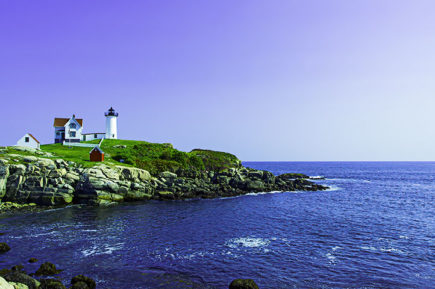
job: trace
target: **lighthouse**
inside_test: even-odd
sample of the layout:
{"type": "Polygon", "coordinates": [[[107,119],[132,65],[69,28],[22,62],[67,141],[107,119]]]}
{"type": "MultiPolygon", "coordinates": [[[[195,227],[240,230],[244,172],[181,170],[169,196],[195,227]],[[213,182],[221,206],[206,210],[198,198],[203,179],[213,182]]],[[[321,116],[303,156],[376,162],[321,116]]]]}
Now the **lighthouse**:
{"type": "Polygon", "coordinates": [[[118,114],[112,107],[105,113],[106,119],[106,131],[105,138],[108,139],[117,139],[117,120],[118,114]]]}

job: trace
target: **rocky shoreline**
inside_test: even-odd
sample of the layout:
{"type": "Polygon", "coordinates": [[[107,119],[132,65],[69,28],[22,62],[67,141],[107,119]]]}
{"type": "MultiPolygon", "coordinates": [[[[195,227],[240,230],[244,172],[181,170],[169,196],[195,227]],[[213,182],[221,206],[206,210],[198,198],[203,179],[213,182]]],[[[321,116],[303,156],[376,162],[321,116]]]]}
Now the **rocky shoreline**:
{"type": "Polygon", "coordinates": [[[276,177],[271,172],[252,169],[241,166],[237,168],[230,168],[218,171],[196,171],[162,172],[157,176],[153,176],[147,171],[133,167],[121,166],[109,166],[102,164],[89,168],[85,168],[71,161],[67,162],[61,159],[51,159],[47,157],[12,155],[7,155],[0,160],[0,209],[4,210],[24,207],[31,208],[37,206],[62,206],[72,204],[108,205],[122,202],[148,200],[166,200],[226,197],[241,195],[253,192],[284,191],[314,191],[327,189],[326,187],[307,180],[308,176],[299,174],[285,174],[276,177]]]}

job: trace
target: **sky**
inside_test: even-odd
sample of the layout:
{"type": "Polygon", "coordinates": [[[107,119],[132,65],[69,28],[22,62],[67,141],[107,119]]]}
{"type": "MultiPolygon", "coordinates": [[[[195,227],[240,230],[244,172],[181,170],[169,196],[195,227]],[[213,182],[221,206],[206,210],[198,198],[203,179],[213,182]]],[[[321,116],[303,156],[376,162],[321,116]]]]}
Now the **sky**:
{"type": "Polygon", "coordinates": [[[230,152],[247,161],[435,161],[435,22],[435,1],[339,0],[270,1],[242,0],[153,0],[127,1],[95,0],[57,0],[25,1],[1,0],[0,5],[0,145],[12,145],[28,131],[43,143],[52,143],[54,137],[53,118],[75,116],[84,119],[84,132],[105,132],[105,112],[111,105],[118,113],[118,138],[173,143],[176,148],[186,151],[196,148],[204,148],[230,152]]]}

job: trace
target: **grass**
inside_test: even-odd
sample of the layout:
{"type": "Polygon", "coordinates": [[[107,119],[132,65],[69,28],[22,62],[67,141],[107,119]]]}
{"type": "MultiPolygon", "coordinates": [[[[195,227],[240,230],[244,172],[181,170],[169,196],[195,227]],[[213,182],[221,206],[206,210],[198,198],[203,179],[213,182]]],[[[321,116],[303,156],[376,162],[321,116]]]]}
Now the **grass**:
{"type": "MultiPolygon", "coordinates": [[[[105,153],[105,159],[104,164],[109,165],[115,165],[132,166],[147,170],[154,176],[164,171],[168,171],[180,173],[186,172],[212,170],[219,170],[241,166],[241,162],[233,155],[228,153],[206,150],[196,149],[190,152],[185,152],[174,149],[172,145],[168,143],[151,143],[143,141],[123,140],[103,140],[101,148],[105,153]]],[[[85,167],[92,167],[98,163],[88,161],[91,148],[85,147],[70,147],[59,144],[41,145],[41,151],[52,153],[54,158],[61,158],[67,161],[73,161],[85,167]]],[[[29,152],[16,151],[17,154],[26,155],[33,155],[29,152]]],[[[92,140],[84,143],[99,143],[99,140],[92,140]]],[[[13,148],[9,147],[7,153],[15,153],[13,148]]]]}

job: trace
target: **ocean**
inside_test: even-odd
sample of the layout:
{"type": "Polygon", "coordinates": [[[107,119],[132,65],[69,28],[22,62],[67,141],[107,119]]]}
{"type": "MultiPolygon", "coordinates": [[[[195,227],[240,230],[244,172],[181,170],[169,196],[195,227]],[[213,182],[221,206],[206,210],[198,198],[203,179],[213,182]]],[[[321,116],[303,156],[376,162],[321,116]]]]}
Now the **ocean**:
{"type": "Polygon", "coordinates": [[[84,274],[97,280],[97,288],[228,288],[228,284],[235,278],[252,278],[262,288],[435,288],[435,162],[245,162],[244,166],[268,170],[276,174],[291,172],[326,177],[316,182],[330,186],[328,191],[306,192],[283,192],[259,193],[230,198],[176,201],[155,201],[125,204],[106,208],[87,207],[78,205],[35,213],[22,213],[0,217],[0,242],[7,242],[13,250],[0,256],[0,269],[22,263],[28,272],[35,272],[40,263],[29,264],[25,261],[32,257],[55,263],[63,272],[59,275],[67,283],[73,275],[84,274]]]}

